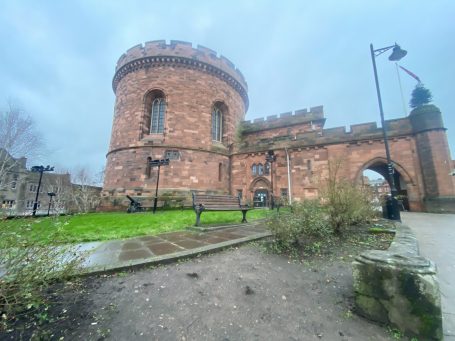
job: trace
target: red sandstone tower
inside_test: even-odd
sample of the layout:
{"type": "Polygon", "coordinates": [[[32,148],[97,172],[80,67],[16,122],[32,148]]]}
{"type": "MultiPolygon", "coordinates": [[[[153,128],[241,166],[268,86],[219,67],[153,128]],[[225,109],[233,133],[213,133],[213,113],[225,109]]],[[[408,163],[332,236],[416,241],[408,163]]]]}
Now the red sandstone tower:
{"type": "MultiPolygon", "coordinates": [[[[116,97],[112,134],[107,160],[103,196],[102,209],[124,209],[128,202],[126,195],[143,198],[141,202],[146,205],[151,203],[155,193],[157,170],[149,167],[149,160],[170,158],[170,165],[163,168],[160,177],[160,199],[165,201],[171,198],[189,199],[191,191],[240,194],[249,204],[270,202],[271,196],[280,196],[286,200],[300,201],[317,199],[319,182],[326,178],[329,161],[344,160],[343,176],[354,181],[360,179],[364,169],[371,169],[387,177],[388,172],[383,142],[383,132],[374,122],[352,125],[348,133],[344,127],[324,129],[325,119],[322,106],[255,119],[254,122],[241,122],[248,107],[247,85],[242,75],[229,60],[202,46],[193,47],[190,43],[175,41],[154,41],[133,47],[119,59],[113,81],[113,87],[116,97]],[[269,151],[273,151],[276,158],[273,168],[265,161],[269,151]]],[[[397,184],[407,206],[414,211],[455,212],[455,177],[445,130],[439,109],[431,104],[416,109],[407,117],[386,121],[392,159],[397,184]]]]}
{"type": "Polygon", "coordinates": [[[435,212],[455,212],[455,179],[451,176],[452,168],[452,164],[448,142],[440,110],[435,105],[426,105],[421,107],[416,108],[410,113],[409,117],[415,135],[416,147],[418,154],[424,190],[423,196],[424,206],[426,211],[435,212]]]}
{"type": "Polygon", "coordinates": [[[193,48],[190,42],[171,41],[169,45],[164,41],[152,41],[129,49],[118,61],[112,87],[116,96],[112,133],[107,161],[103,194],[104,198],[103,205],[105,209],[112,208],[124,200],[126,194],[136,196],[153,197],[156,183],[156,169],[148,168],[148,159],[170,158],[170,165],[163,168],[160,177],[160,194],[184,192],[188,194],[190,190],[214,191],[224,193],[229,192],[230,176],[229,154],[233,143],[237,124],[243,119],[248,106],[247,85],[242,75],[228,59],[207,48],[200,46],[193,48]]]}

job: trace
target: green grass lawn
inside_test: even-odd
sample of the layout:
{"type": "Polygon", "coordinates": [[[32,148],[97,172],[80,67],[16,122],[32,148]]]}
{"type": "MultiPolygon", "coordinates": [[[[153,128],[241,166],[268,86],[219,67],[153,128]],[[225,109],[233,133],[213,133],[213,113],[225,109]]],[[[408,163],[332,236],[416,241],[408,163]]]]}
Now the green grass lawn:
{"type": "MultiPolygon", "coordinates": [[[[193,210],[174,210],[170,211],[159,211],[154,214],[147,212],[129,214],[121,212],[103,213],[93,213],[59,217],[19,218],[0,221],[0,236],[4,233],[18,233],[28,241],[46,244],[65,243],[70,243],[118,239],[144,235],[152,235],[170,231],[182,230],[195,224],[195,214],[193,210]]],[[[240,223],[243,214],[237,210],[233,212],[204,212],[201,216],[201,225],[218,225],[226,223],[240,223]]],[[[267,217],[271,212],[267,210],[250,210],[246,216],[249,221],[267,217]]],[[[0,248],[2,243],[0,239],[0,248]]]]}

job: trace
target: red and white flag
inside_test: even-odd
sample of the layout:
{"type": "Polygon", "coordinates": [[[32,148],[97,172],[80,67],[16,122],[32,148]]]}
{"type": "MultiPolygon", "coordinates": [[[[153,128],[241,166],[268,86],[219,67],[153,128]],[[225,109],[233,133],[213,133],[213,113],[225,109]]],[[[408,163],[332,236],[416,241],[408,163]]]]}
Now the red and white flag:
{"type": "Polygon", "coordinates": [[[419,77],[407,69],[401,66],[401,65],[397,65],[409,75],[415,79],[420,83],[421,83],[421,81],[419,77]]]}

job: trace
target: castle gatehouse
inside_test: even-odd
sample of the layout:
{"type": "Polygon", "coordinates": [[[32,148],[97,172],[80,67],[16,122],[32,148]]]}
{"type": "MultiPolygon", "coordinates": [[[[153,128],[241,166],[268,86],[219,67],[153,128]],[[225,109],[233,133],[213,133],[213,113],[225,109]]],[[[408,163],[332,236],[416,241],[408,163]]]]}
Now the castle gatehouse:
{"type": "MultiPolygon", "coordinates": [[[[159,197],[188,202],[192,191],[238,195],[255,206],[269,206],[272,195],[294,201],[300,201],[317,198],[321,181],[327,178],[329,162],[340,162],[340,176],[359,182],[364,169],[372,169],[387,178],[387,165],[382,130],[373,123],[351,125],[348,132],[345,127],[324,129],[325,118],[322,106],[274,115],[252,121],[243,121],[249,104],[247,84],[242,74],[231,61],[208,48],[181,41],[152,41],[131,48],[118,60],[112,86],[116,96],[112,131],[102,195],[102,210],[123,209],[128,202],[126,195],[139,198],[143,201],[152,200],[155,194],[157,171],[150,167],[150,159],[170,159],[169,165],[162,169],[159,180],[159,197]]],[[[407,117],[386,121],[396,185],[408,208],[413,211],[455,211],[455,177],[451,175],[453,166],[441,113],[437,107],[429,105],[416,109],[407,117]]]]}

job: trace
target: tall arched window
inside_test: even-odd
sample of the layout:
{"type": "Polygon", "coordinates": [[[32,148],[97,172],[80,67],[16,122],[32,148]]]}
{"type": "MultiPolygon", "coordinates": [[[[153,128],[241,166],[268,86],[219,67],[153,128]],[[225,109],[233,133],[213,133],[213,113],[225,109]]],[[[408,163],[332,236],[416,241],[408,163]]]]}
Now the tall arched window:
{"type": "Polygon", "coordinates": [[[222,142],[222,121],[223,117],[222,112],[219,106],[214,106],[212,113],[212,140],[215,141],[222,142]]]}
{"type": "Polygon", "coordinates": [[[159,133],[163,133],[164,129],[164,118],[166,107],[165,99],[162,97],[158,97],[153,100],[151,110],[151,116],[150,133],[153,134],[159,133]]]}
{"type": "Polygon", "coordinates": [[[160,134],[164,133],[166,110],[167,103],[165,93],[160,89],[152,89],[145,93],[144,100],[144,107],[143,120],[141,123],[142,131],[141,137],[151,134],[160,134]]]}

